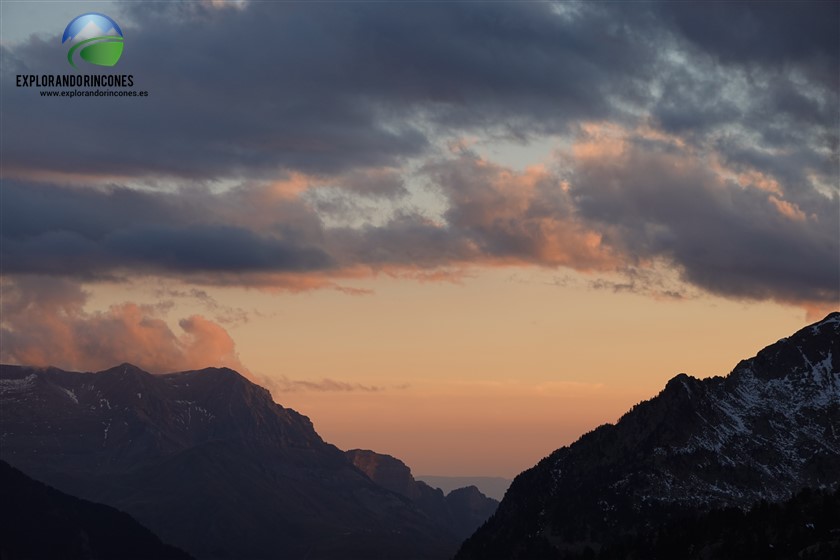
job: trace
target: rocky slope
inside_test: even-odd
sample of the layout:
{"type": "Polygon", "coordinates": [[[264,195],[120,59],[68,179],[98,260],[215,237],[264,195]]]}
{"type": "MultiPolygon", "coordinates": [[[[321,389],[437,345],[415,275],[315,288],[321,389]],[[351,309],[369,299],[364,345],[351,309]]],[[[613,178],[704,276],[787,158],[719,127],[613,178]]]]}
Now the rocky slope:
{"type": "Polygon", "coordinates": [[[564,558],[639,532],[652,530],[668,519],[727,506],[747,507],[759,500],[780,501],[803,488],[835,488],[840,480],[840,314],[834,312],[823,320],[769,346],[750,359],[740,362],[728,376],[700,380],[683,374],[672,379],[658,396],[636,406],[614,425],[604,425],[567,447],[561,448],[515,479],[495,515],[464,544],[456,558],[564,558]]]}
{"type": "Polygon", "coordinates": [[[484,495],[474,486],[456,489],[446,495],[439,489],[433,488],[424,482],[415,480],[409,467],[394,457],[368,450],[355,449],[345,452],[351,462],[377,484],[408,498],[431,519],[435,521],[461,539],[468,537],[495,512],[499,502],[484,495]]]}
{"type": "Polygon", "coordinates": [[[447,558],[457,549],[458,539],[432,521],[409,500],[375,484],[349,462],[343,452],[321,440],[308,418],[274,403],[268,392],[229,369],[210,369],[154,376],[126,363],[98,374],[14,366],[0,366],[0,453],[3,459],[26,473],[72,495],[125,510],[164,539],[200,558],[447,558]]]}

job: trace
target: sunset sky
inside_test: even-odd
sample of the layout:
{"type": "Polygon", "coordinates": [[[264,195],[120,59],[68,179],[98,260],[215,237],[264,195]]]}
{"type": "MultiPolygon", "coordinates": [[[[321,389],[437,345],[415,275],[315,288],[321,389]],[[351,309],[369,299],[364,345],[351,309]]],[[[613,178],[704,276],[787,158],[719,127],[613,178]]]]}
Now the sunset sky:
{"type": "Polygon", "coordinates": [[[513,476],[550,452],[656,393],[676,374],[725,375],[744,357],[838,308],[840,297],[840,4],[833,2],[508,3],[382,2],[10,2],[2,0],[1,190],[2,362],[94,371],[128,361],[154,373],[223,365],[235,368],[271,390],[276,401],[310,416],[322,437],[342,448],[366,448],[398,456],[417,474],[513,476]],[[60,38],[71,18],[90,11],[107,13],[123,28],[126,50],[115,67],[81,72],[129,74],[145,98],[47,98],[15,83],[17,74],[73,74],[60,38]]]}

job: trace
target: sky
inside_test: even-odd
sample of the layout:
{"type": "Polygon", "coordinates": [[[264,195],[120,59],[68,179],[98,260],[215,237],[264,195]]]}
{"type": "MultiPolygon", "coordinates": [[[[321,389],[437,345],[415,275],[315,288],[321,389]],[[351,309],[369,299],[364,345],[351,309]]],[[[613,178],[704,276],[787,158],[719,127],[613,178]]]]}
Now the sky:
{"type": "Polygon", "coordinates": [[[270,389],[275,401],[309,416],[322,437],[344,449],[365,448],[398,456],[417,474],[511,477],[556,449],[657,393],[675,374],[725,375],[743,358],[840,307],[840,4],[833,2],[220,2],[0,2],[2,188],[0,197],[0,360],[94,372],[127,361],[154,373],[227,365],[270,389]],[[124,53],[114,68],[69,67],[61,33],[74,16],[93,11],[110,15],[124,32],[124,53]],[[144,97],[41,97],[42,88],[17,86],[17,74],[128,74],[144,97]]]}

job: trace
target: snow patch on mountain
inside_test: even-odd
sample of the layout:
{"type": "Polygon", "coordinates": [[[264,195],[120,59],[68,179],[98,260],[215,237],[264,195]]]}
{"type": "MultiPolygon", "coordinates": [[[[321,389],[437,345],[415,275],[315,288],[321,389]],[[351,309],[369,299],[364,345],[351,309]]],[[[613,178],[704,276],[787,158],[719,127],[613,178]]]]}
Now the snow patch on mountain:
{"type": "Polygon", "coordinates": [[[14,378],[10,379],[0,378],[0,395],[11,395],[29,392],[31,390],[35,387],[38,376],[33,373],[23,378],[15,379],[14,378]]]}

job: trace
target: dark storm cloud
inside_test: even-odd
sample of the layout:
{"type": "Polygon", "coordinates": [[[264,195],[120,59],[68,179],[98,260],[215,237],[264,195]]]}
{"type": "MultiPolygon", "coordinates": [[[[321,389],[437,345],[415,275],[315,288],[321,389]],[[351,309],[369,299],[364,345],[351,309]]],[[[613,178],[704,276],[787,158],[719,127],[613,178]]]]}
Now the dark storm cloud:
{"type": "Polygon", "coordinates": [[[141,263],[155,264],[166,269],[189,271],[222,271],[229,270],[248,271],[283,270],[300,271],[321,269],[329,265],[329,258],[319,250],[301,248],[282,240],[269,238],[248,230],[235,227],[212,225],[200,225],[184,228],[175,226],[169,227],[150,227],[116,232],[106,241],[106,249],[116,255],[121,255],[129,262],[135,260],[141,263]]]}
{"type": "Polygon", "coordinates": [[[571,178],[576,207],[587,221],[600,224],[607,243],[618,248],[629,259],[665,258],[679,267],[687,281],[712,293],[758,299],[774,298],[783,301],[813,301],[836,302],[840,296],[840,196],[820,197],[820,203],[799,206],[753,185],[739,186],[723,179],[709,168],[704,160],[689,153],[656,147],[649,142],[642,147],[632,140],[618,157],[584,160],[577,165],[571,178]]]}
{"type": "Polygon", "coordinates": [[[337,188],[355,195],[374,197],[399,197],[407,194],[405,183],[399,172],[391,169],[383,170],[356,170],[343,175],[336,183],[337,188]]]}
{"type": "Polygon", "coordinates": [[[3,116],[6,159],[11,168],[136,175],[151,174],[204,177],[268,174],[283,167],[319,172],[394,164],[402,157],[420,154],[427,148],[429,129],[419,126],[424,121],[449,127],[500,126],[526,133],[559,129],[576,118],[606,118],[619,113],[610,103],[610,96],[642,96],[645,74],[643,60],[652,54],[652,47],[596,9],[572,19],[556,16],[550,4],[503,5],[348,3],[305,4],[257,2],[240,9],[179,8],[183,17],[170,18],[145,5],[133,15],[139,25],[125,28],[127,48],[118,69],[135,75],[136,88],[151,91],[148,99],[54,99],[47,102],[31,89],[11,87],[15,74],[66,73],[67,67],[58,41],[33,40],[21,45],[3,48],[3,83],[6,106],[16,108],[3,116]]]}
{"type": "MultiPolygon", "coordinates": [[[[2,227],[2,244],[0,254],[4,273],[67,274],[91,278],[110,276],[120,270],[138,270],[146,273],[253,272],[301,272],[327,269],[333,265],[331,258],[318,248],[293,239],[296,233],[287,231],[287,239],[277,232],[265,231],[259,232],[239,224],[202,222],[202,211],[189,205],[191,195],[155,194],[120,189],[84,190],[9,181],[3,184],[2,227]]],[[[234,195],[216,197],[217,206],[233,205],[234,195]]],[[[242,221],[248,216],[235,216],[242,221]]]]}
{"type": "Polygon", "coordinates": [[[192,3],[127,4],[126,51],[117,71],[134,73],[138,88],[151,91],[149,99],[41,99],[34,90],[11,87],[16,73],[67,73],[58,38],[2,47],[4,171],[33,182],[3,182],[2,271],[97,277],[135,273],[181,275],[203,272],[210,283],[225,274],[311,273],[327,275],[352,268],[430,270],[449,266],[531,264],[589,270],[638,270],[649,259],[662,259],[679,270],[687,282],[723,296],[799,301],[838,301],[838,67],[838,3],[657,2],[653,3],[250,3],[241,8],[216,9],[192,3]],[[464,136],[534,138],[549,135],[574,144],[576,133],[608,125],[625,135],[623,149],[609,151],[609,138],[558,164],[559,169],[515,171],[466,153],[443,159],[439,149],[444,140],[464,136]],[[204,187],[153,193],[121,188],[89,190],[47,186],[36,182],[68,172],[87,177],[197,179],[235,178],[244,185],[220,194],[204,187]],[[408,193],[404,180],[418,170],[447,206],[434,220],[397,204],[408,193]],[[353,228],[327,228],[328,214],[349,224],[384,200],[397,210],[353,228]],[[304,178],[278,195],[268,184],[296,176],[304,178]]]}
{"type": "MultiPolygon", "coordinates": [[[[779,69],[765,72],[750,68],[729,69],[714,64],[707,59],[700,59],[691,65],[669,69],[665,63],[656,82],[661,92],[650,104],[650,115],[654,123],[665,132],[679,135],[699,146],[707,147],[715,143],[725,144],[724,156],[729,150],[739,151],[756,150],[787,153],[795,151],[798,159],[775,167],[779,170],[787,169],[787,175],[813,170],[825,175],[836,173],[836,159],[825,154],[837,151],[840,108],[837,90],[826,89],[815,83],[803,83],[801,76],[779,69]]],[[[772,162],[755,162],[765,165],[772,162]]]]}
{"type": "Polygon", "coordinates": [[[191,226],[187,227],[141,227],[118,230],[100,240],[92,240],[77,233],[64,231],[48,232],[35,237],[20,239],[4,239],[2,255],[4,273],[74,274],[89,278],[106,277],[110,271],[137,269],[148,273],[157,272],[189,274],[203,272],[296,272],[322,270],[330,267],[331,259],[319,249],[302,247],[277,239],[267,237],[247,230],[226,226],[191,226]]]}
{"type": "Polygon", "coordinates": [[[777,179],[782,189],[796,197],[799,204],[819,207],[825,205],[825,197],[815,190],[810,174],[820,178],[831,188],[832,185],[836,191],[838,183],[838,167],[836,156],[826,156],[809,149],[805,146],[790,146],[783,150],[769,150],[731,138],[724,137],[715,141],[713,145],[722,160],[734,169],[741,170],[760,170],[764,173],[777,179]]]}
{"type": "Polygon", "coordinates": [[[88,238],[99,238],[119,227],[146,224],[163,224],[177,220],[183,221],[185,216],[166,204],[167,195],[158,196],[125,188],[116,188],[101,190],[78,188],[67,188],[8,180],[3,182],[1,212],[4,237],[21,238],[59,231],[71,231],[88,238]]]}
{"type": "MultiPolygon", "coordinates": [[[[426,152],[436,133],[492,129],[521,138],[560,132],[579,120],[627,120],[648,114],[658,126],[701,144],[732,136],[733,125],[750,133],[737,141],[743,149],[758,141],[773,148],[837,149],[838,96],[836,82],[822,78],[838,75],[837,5],[833,3],[719,3],[709,7],[693,3],[565,4],[361,3],[254,3],[238,8],[215,9],[195,3],[127,5],[134,26],[126,26],[127,48],[118,71],[135,73],[137,88],[152,91],[149,99],[54,99],[47,102],[30,89],[11,87],[15,73],[64,73],[67,67],[58,42],[37,39],[2,50],[6,108],[3,131],[5,167],[12,172],[49,170],[122,176],[171,175],[185,177],[269,177],[282,168],[331,173],[356,168],[389,167],[426,152]]],[[[372,178],[355,192],[376,192],[376,178],[372,178]]]]}
{"type": "Polygon", "coordinates": [[[838,84],[838,58],[840,54],[840,35],[837,30],[840,19],[840,4],[830,1],[801,1],[757,2],[660,2],[652,5],[663,17],[665,25],[673,25],[676,32],[701,49],[726,64],[760,65],[773,69],[798,68],[836,91],[838,84]]]}
{"type": "Polygon", "coordinates": [[[331,239],[330,244],[335,254],[340,254],[348,265],[355,263],[364,264],[375,269],[390,267],[401,267],[434,268],[462,262],[480,257],[480,253],[470,244],[461,231],[455,228],[433,223],[421,216],[413,215],[399,215],[383,226],[338,230],[331,239]]]}
{"type": "Polygon", "coordinates": [[[12,87],[15,74],[66,73],[67,67],[58,37],[2,47],[4,99],[13,110],[4,114],[4,153],[7,170],[30,169],[118,175],[172,175],[185,177],[266,176],[284,167],[320,173],[389,165],[425,152],[436,131],[496,128],[522,138],[563,131],[576,120],[630,119],[640,111],[649,112],[665,129],[687,133],[707,131],[716,125],[745,121],[753,131],[768,138],[792,127],[786,116],[836,137],[838,48],[837,3],[689,3],[568,4],[532,3],[287,3],[253,2],[239,8],[214,9],[200,4],[129,4],[125,54],[117,71],[134,73],[138,88],[151,91],[149,99],[42,99],[32,89],[12,87]],[[739,96],[757,100],[744,107],[720,86],[726,72],[744,71],[747,84],[739,96]]]}

